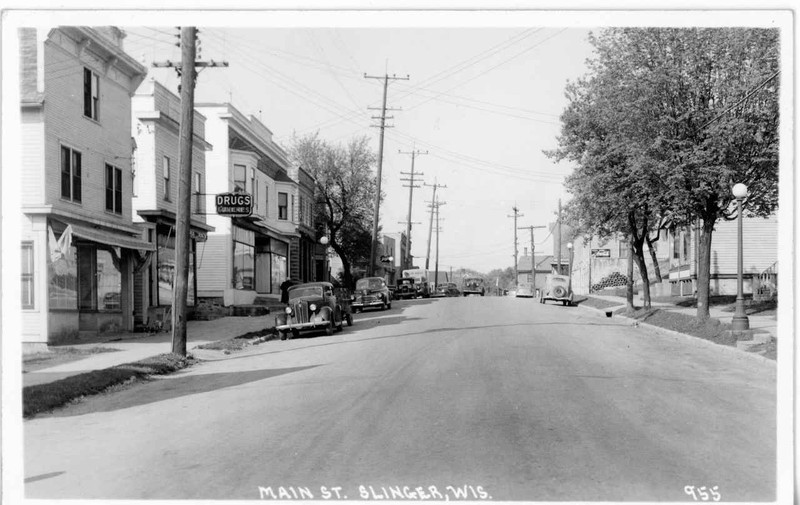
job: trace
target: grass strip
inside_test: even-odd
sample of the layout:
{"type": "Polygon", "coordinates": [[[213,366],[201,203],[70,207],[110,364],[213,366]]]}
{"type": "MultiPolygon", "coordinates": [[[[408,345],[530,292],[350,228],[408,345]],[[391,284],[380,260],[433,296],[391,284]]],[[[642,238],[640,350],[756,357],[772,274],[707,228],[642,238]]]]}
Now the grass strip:
{"type": "MultiPolygon", "coordinates": [[[[250,332],[232,338],[211,342],[210,343],[198,346],[199,349],[229,351],[238,351],[250,345],[250,340],[255,338],[266,337],[274,337],[275,333],[274,328],[270,327],[250,332]]],[[[269,340],[270,338],[265,339],[269,340]]]]}
{"type": "Polygon", "coordinates": [[[49,383],[23,387],[23,418],[29,418],[39,413],[53,410],[83,396],[98,394],[113,386],[135,379],[145,378],[152,375],[165,375],[187,367],[193,363],[193,359],[172,353],[168,353],[155,356],[131,363],[123,364],[104,369],[92,371],[68,377],[49,383]]]}

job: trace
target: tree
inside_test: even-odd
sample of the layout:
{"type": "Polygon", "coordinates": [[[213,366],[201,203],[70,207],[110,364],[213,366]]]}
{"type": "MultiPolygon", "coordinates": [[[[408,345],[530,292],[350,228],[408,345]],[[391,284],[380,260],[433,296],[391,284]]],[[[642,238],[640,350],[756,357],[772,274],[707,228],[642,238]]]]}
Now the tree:
{"type": "Polygon", "coordinates": [[[777,84],[778,66],[778,31],[766,29],[714,29],[612,28],[591,39],[597,55],[590,63],[590,76],[567,88],[570,104],[562,117],[562,132],[555,158],[575,161],[579,167],[567,183],[587,196],[574,204],[584,226],[601,230],[627,230],[638,264],[642,267],[641,241],[647,242],[665,224],[673,228],[700,222],[697,317],[708,318],[711,240],[716,221],[735,218],[731,186],[742,181],[751,189],[746,204],[751,215],[767,216],[777,208],[778,116],[777,84]],[[619,206],[610,215],[605,207],[615,201],[619,206]]]}
{"type": "Polygon", "coordinates": [[[329,239],[329,246],[340,256],[343,266],[343,282],[349,288],[354,288],[353,268],[368,261],[370,253],[374,194],[376,185],[373,169],[376,157],[369,147],[368,137],[353,138],[346,146],[332,145],[319,138],[318,133],[301,137],[294,137],[289,152],[292,161],[301,166],[316,179],[316,220],[323,223],[329,239]]]}

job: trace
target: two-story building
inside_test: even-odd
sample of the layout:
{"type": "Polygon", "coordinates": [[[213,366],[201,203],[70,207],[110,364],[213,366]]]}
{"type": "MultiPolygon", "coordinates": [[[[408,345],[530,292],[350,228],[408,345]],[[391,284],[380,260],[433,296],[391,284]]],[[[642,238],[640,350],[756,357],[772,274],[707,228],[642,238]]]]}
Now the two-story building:
{"type": "MultiPolygon", "coordinates": [[[[133,220],[140,225],[156,247],[155,253],[146,266],[135,277],[134,302],[134,316],[136,325],[145,324],[153,315],[152,308],[171,306],[174,282],[176,217],[178,200],[179,168],[178,163],[181,98],[153,79],[146,79],[132,98],[132,133],[135,143],[132,168],[133,220]]],[[[206,182],[205,151],[212,147],[204,140],[205,117],[195,110],[193,124],[193,146],[191,176],[190,262],[187,304],[190,308],[195,305],[196,293],[197,243],[203,243],[213,227],[206,225],[206,182]]]]}
{"type": "MultiPolygon", "coordinates": [[[[777,216],[773,215],[767,218],[744,217],[742,225],[743,231],[743,292],[749,294],[763,289],[777,290],[778,232],[777,216]]],[[[716,223],[712,236],[710,274],[710,294],[715,295],[735,295],[737,291],[738,247],[738,225],[736,220],[730,221],[721,220],[716,223]]],[[[699,230],[697,225],[677,229],[669,235],[669,281],[674,295],[694,295],[697,289],[697,264],[699,256],[699,230]]]]}
{"type": "Polygon", "coordinates": [[[413,259],[410,254],[409,245],[405,232],[386,233],[384,236],[392,239],[394,243],[394,247],[390,252],[393,256],[393,266],[396,273],[396,277],[400,277],[402,271],[414,268],[413,267],[413,259]]]}
{"type": "Polygon", "coordinates": [[[22,155],[20,163],[22,202],[22,347],[29,349],[75,339],[80,332],[133,330],[133,273],[153,248],[132,221],[132,180],[131,97],[146,75],[146,68],[125,53],[123,47],[124,32],[114,27],[95,28],[71,26],[48,30],[26,28],[19,30],[21,58],[21,115],[22,155]]]}
{"type": "Polygon", "coordinates": [[[288,174],[295,183],[291,190],[291,199],[297,204],[290,207],[295,208],[295,214],[292,218],[292,222],[296,223],[295,232],[290,243],[290,278],[304,282],[318,281],[325,280],[325,256],[326,247],[318,242],[315,218],[315,181],[312,176],[301,167],[293,166],[288,169],[288,174]]]}
{"type": "Polygon", "coordinates": [[[272,139],[272,132],[256,118],[244,115],[229,103],[217,104],[197,104],[195,109],[206,118],[205,139],[214,147],[206,153],[206,192],[207,224],[214,228],[202,245],[197,248],[197,296],[217,302],[227,306],[252,304],[259,295],[279,299],[280,284],[290,276],[290,243],[301,234],[297,230],[297,183],[286,173],[290,166],[286,153],[272,139]],[[215,214],[216,194],[244,192],[252,196],[252,214],[245,217],[228,217],[215,214]]]}

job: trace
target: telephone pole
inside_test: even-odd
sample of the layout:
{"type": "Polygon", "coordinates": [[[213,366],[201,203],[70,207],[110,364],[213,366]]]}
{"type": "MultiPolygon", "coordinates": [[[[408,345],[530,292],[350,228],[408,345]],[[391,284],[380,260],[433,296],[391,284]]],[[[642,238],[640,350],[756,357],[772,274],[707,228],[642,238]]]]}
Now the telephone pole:
{"type": "MultiPolygon", "coordinates": [[[[429,268],[430,253],[431,243],[433,224],[433,208],[431,208],[430,224],[429,229],[427,249],[426,258],[425,269],[428,270],[429,268]]],[[[432,202],[436,202],[436,196],[437,188],[448,188],[444,185],[439,185],[436,179],[433,185],[423,184],[425,186],[432,187],[433,191],[432,202]]]]}
{"type": "MultiPolygon", "coordinates": [[[[420,180],[414,178],[425,174],[421,173],[415,173],[415,159],[417,155],[421,155],[428,154],[428,151],[423,151],[413,150],[410,152],[406,152],[398,150],[398,153],[403,154],[410,154],[412,158],[411,163],[411,169],[410,173],[400,171],[401,175],[409,176],[409,178],[401,178],[401,181],[406,181],[410,183],[402,187],[409,187],[409,199],[407,225],[406,229],[407,247],[407,257],[402,260],[405,265],[407,263],[407,259],[411,257],[411,239],[412,217],[413,189],[422,187],[414,184],[420,180]]],[[[408,265],[404,268],[410,268],[408,265]]]]}
{"type": "Polygon", "coordinates": [[[535,249],[534,236],[534,229],[538,229],[545,228],[545,226],[530,226],[526,227],[521,227],[517,229],[530,229],[531,260],[532,282],[534,292],[536,288],[535,279],[535,257],[534,253],[535,249]]]}
{"type": "Polygon", "coordinates": [[[435,208],[436,216],[436,254],[435,267],[434,286],[434,290],[438,286],[439,258],[439,234],[441,230],[440,226],[439,207],[446,204],[446,202],[441,202],[437,199],[433,206],[435,208]]]}
{"type": "Polygon", "coordinates": [[[197,74],[196,67],[228,67],[228,62],[197,61],[197,36],[198,30],[194,27],[182,27],[180,31],[181,63],[165,62],[153,62],[154,67],[174,67],[181,78],[179,89],[181,101],[181,113],[179,129],[179,152],[178,161],[179,171],[178,198],[176,210],[175,253],[175,273],[172,302],[172,352],[183,356],[187,354],[186,319],[186,311],[188,287],[190,248],[191,180],[192,166],[194,102],[194,93],[197,74]]]}
{"type": "Polygon", "coordinates": [[[562,275],[561,257],[561,200],[559,198],[558,203],[557,233],[557,274],[562,275]]]}
{"type": "MultiPolygon", "coordinates": [[[[372,276],[374,272],[377,244],[377,240],[381,191],[382,164],[383,158],[384,134],[387,108],[386,108],[388,84],[389,80],[410,80],[409,76],[404,78],[393,76],[369,76],[365,73],[363,78],[376,79],[383,79],[384,83],[383,90],[383,97],[380,117],[373,117],[373,119],[380,119],[380,132],[378,158],[377,177],[377,189],[374,201],[374,206],[373,227],[370,254],[370,260],[368,268],[368,275],[372,276]]],[[[392,120],[392,117],[387,118],[392,120]]]]}
{"type": "Polygon", "coordinates": [[[517,219],[520,217],[524,217],[524,215],[519,213],[519,209],[515,206],[511,208],[514,212],[514,214],[506,217],[514,217],[514,286],[518,285],[518,253],[517,230],[517,219]]]}

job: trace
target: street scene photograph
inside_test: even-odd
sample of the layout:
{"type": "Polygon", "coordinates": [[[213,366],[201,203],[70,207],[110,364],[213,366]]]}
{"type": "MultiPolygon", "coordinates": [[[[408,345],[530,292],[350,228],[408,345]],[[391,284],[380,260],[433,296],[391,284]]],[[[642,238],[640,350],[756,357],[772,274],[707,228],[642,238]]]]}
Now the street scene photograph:
{"type": "Polygon", "coordinates": [[[2,324],[2,501],[141,500],[571,502],[791,502],[796,496],[794,354],[794,12],[765,4],[760,10],[370,10],[132,10],[6,10],[3,17],[2,324]]]}

